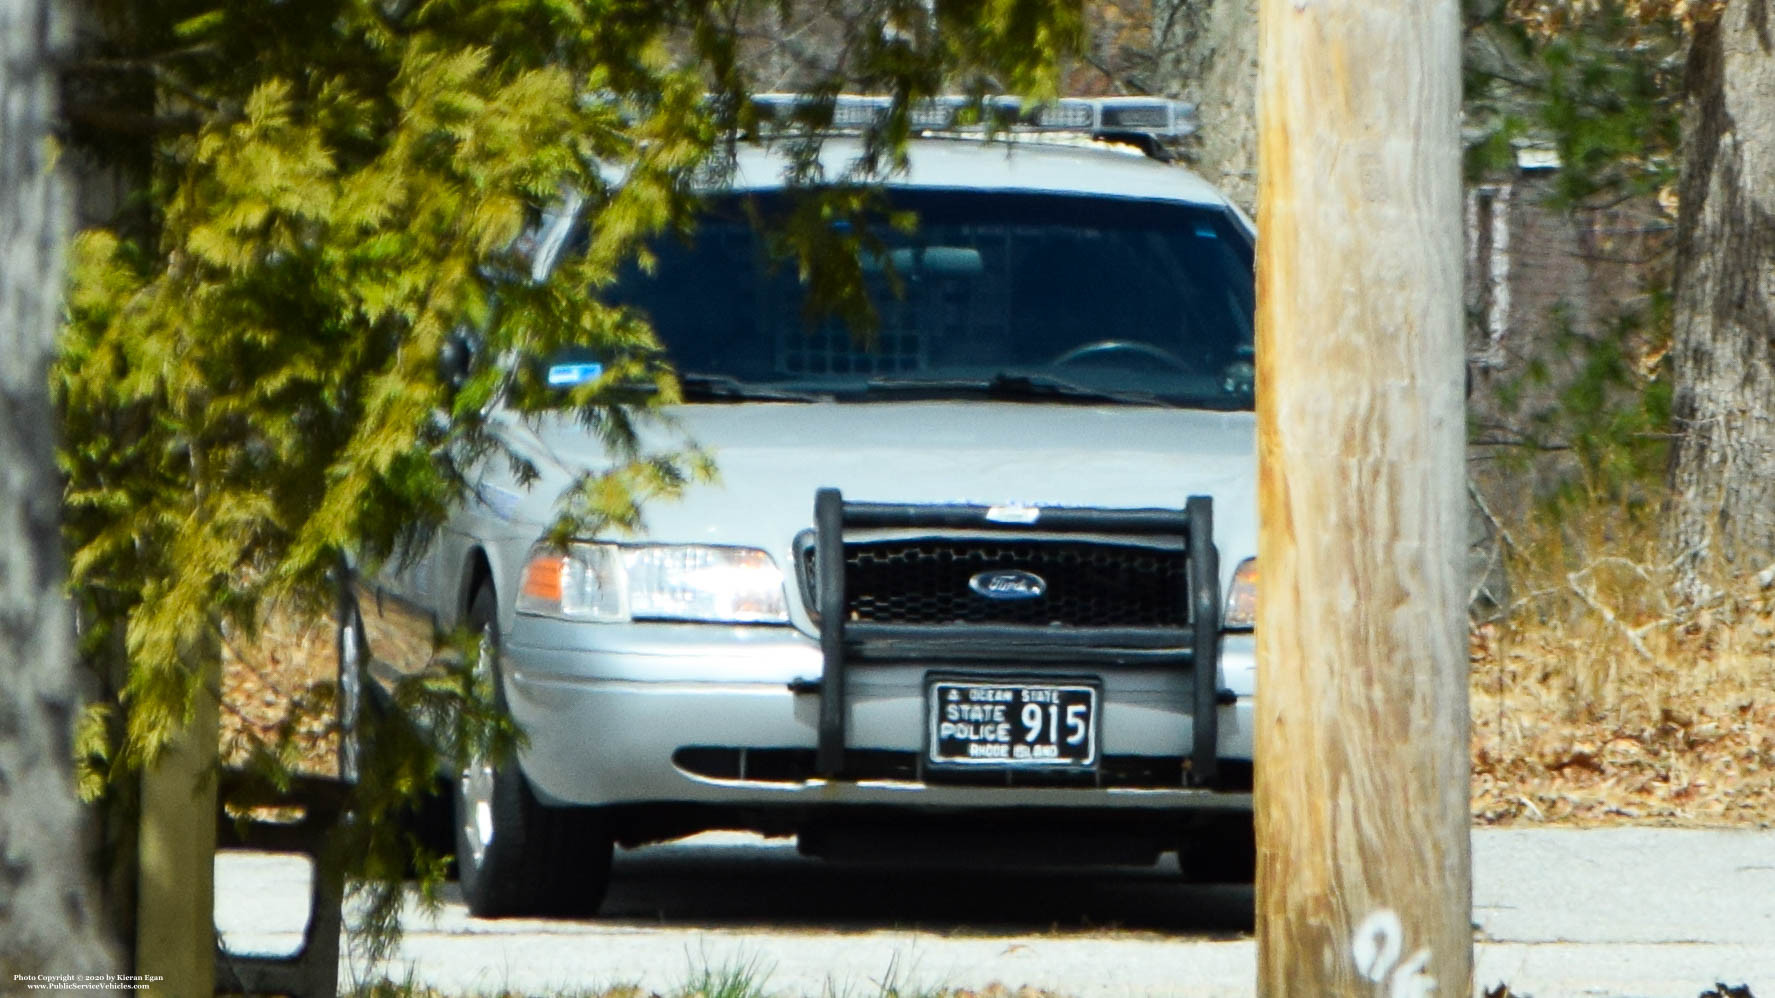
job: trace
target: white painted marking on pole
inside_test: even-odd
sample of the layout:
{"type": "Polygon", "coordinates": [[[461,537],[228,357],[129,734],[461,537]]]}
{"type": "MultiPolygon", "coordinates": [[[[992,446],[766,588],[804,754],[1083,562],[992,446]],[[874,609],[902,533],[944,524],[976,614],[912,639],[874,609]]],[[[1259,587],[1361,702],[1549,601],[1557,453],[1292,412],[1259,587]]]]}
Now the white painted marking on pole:
{"type": "Polygon", "coordinates": [[[1437,990],[1436,980],[1426,972],[1432,954],[1428,948],[1420,948],[1412,953],[1393,976],[1389,990],[1389,998],[1426,998],[1437,990]]]}
{"type": "Polygon", "coordinates": [[[1351,941],[1352,955],[1358,971],[1369,981],[1379,983],[1398,960],[1403,948],[1403,925],[1398,915],[1390,909],[1380,909],[1366,917],[1357,928],[1351,941]]]}
{"type": "Polygon", "coordinates": [[[1394,910],[1382,908],[1372,913],[1359,924],[1351,940],[1352,959],[1359,973],[1366,979],[1377,984],[1390,982],[1386,992],[1388,998],[1425,998],[1436,991],[1436,980],[1426,972],[1432,954],[1428,948],[1417,949],[1401,964],[1398,959],[1404,950],[1405,932],[1401,919],[1394,910]]]}

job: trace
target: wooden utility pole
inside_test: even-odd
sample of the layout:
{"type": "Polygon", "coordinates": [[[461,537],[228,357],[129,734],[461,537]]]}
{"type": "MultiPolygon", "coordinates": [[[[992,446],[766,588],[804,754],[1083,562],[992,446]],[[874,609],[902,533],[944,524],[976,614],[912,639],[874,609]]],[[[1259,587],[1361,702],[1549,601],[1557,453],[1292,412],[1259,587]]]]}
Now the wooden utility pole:
{"type": "Polygon", "coordinates": [[[1259,994],[1271,998],[1472,994],[1465,617],[1462,562],[1464,455],[1459,29],[1457,0],[1262,0],[1259,10],[1259,303],[1260,601],[1257,775],[1259,994]]]}

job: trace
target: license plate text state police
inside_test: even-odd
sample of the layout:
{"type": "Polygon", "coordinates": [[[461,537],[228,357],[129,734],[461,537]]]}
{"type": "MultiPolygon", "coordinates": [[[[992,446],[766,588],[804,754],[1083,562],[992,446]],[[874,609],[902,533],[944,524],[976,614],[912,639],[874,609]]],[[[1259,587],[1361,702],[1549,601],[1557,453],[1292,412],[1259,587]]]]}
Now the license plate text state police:
{"type": "Polygon", "coordinates": [[[930,686],[931,729],[929,757],[933,763],[1023,766],[1087,766],[1095,763],[1095,735],[1096,691],[1091,685],[1002,683],[936,680],[930,686]]]}

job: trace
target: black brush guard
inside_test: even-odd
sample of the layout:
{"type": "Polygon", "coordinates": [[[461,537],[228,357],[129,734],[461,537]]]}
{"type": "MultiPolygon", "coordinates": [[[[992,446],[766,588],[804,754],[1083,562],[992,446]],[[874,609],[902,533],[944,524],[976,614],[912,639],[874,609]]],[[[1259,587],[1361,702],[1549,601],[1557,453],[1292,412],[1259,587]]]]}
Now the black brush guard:
{"type": "Polygon", "coordinates": [[[820,698],[816,770],[827,779],[841,777],[846,745],[845,706],[847,664],[858,661],[1123,661],[1171,661],[1191,669],[1193,742],[1186,779],[1191,786],[1215,786],[1217,779],[1217,706],[1227,700],[1217,682],[1221,605],[1217,551],[1212,540],[1212,500],[1204,496],[1189,497],[1183,510],[1149,509],[1113,510],[1067,507],[1041,508],[1035,522],[991,517],[992,507],[964,505],[916,505],[845,501],[837,488],[816,492],[813,595],[820,626],[823,669],[817,692],[820,698]],[[1019,624],[897,624],[846,620],[845,530],[900,529],[934,528],[1033,535],[1086,533],[1127,537],[1181,537],[1186,545],[1187,628],[1094,628],[1070,630],[1019,624]]]}

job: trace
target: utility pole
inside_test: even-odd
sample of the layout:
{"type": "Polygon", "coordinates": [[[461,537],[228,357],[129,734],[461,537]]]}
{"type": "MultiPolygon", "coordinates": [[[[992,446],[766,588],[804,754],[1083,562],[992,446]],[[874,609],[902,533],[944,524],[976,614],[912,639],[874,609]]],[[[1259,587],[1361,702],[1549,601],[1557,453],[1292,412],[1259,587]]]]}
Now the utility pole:
{"type": "Polygon", "coordinates": [[[1464,455],[1459,29],[1457,0],[1260,0],[1258,404],[1261,536],[1257,789],[1259,988],[1265,997],[1471,995],[1472,964],[1465,616],[1462,562],[1464,455]]]}

